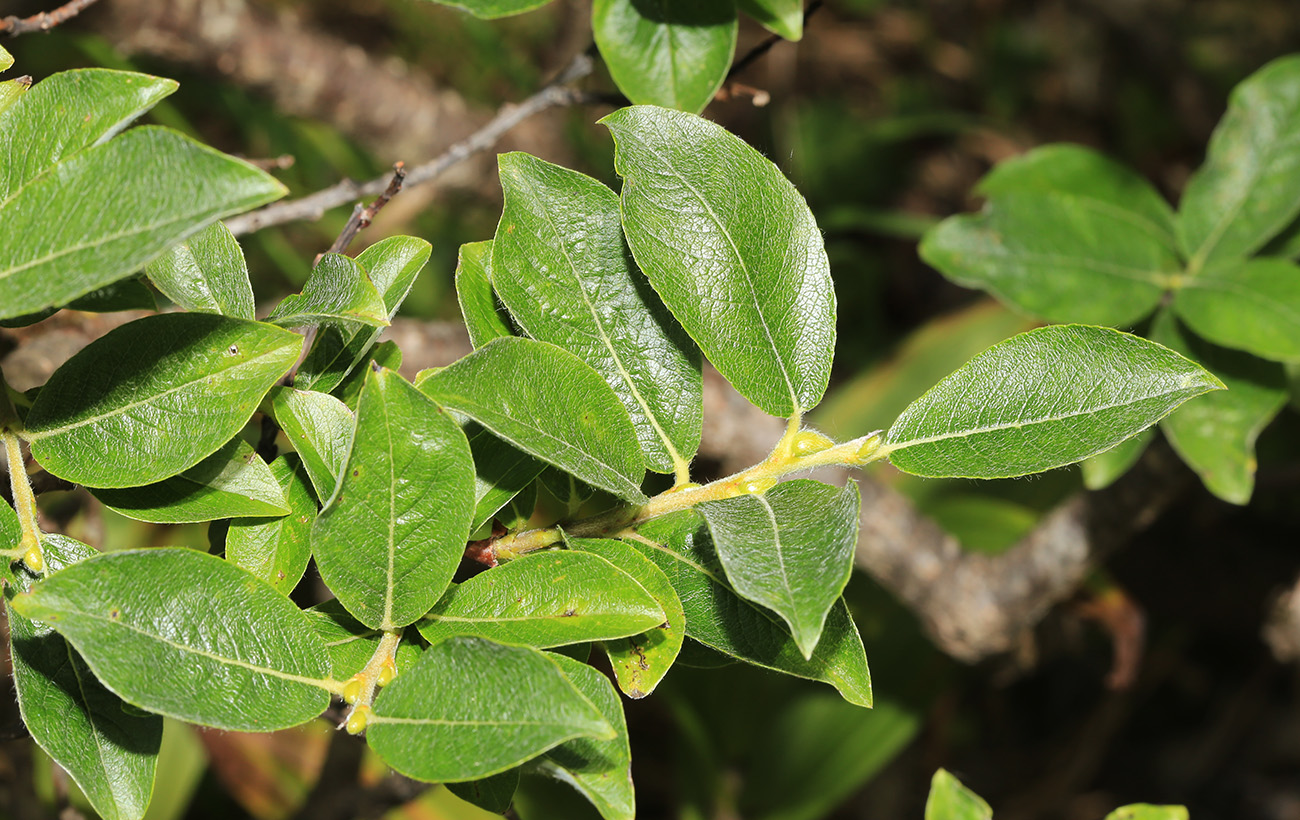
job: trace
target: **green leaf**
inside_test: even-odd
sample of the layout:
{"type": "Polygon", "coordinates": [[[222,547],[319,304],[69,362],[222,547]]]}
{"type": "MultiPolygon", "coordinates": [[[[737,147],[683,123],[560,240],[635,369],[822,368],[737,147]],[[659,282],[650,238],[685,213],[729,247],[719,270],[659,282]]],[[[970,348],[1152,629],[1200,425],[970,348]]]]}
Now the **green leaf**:
{"type": "Polygon", "coordinates": [[[1250,352],[1267,359],[1282,361],[1300,361],[1300,266],[1287,260],[1259,258],[1239,263],[1213,267],[1183,281],[1183,287],[1175,293],[1174,309],[1193,331],[1218,344],[1250,352]]]}
{"type": "Polygon", "coordinates": [[[1088,202],[1094,210],[1110,213],[1139,227],[1155,241],[1173,248],[1177,247],[1175,214],[1167,201],[1149,182],[1131,169],[1092,149],[1077,145],[1063,143],[1039,147],[1017,157],[1001,162],[977,184],[975,191],[989,199],[1008,194],[1053,193],[1088,202]]]}
{"type": "Polygon", "coordinates": [[[611,76],[621,91],[634,103],[659,105],[697,113],[709,103],[726,77],[735,51],[738,27],[734,0],[595,0],[592,9],[592,27],[595,40],[611,76]]]}
{"type": "Polygon", "coordinates": [[[466,415],[515,446],[570,473],[592,485],[639,503],[646,499],[639,486],[646,468],[636,433],[626,409],[603,378],[575,356],[551,344],[513,337],[495,339],[476,351],[421,381],[420,389],[442,405],[466,415]]]}
{"type": "Polygon", "coordinates": [[[851,573],[857,540],[860,498],[856,483],[840,488],[805,479],[780,483],[763,495],[744,495],[702,503],[696,507],[707,523],[714,547],[732,588],[741,596],[774,611],[786,622],[805,659],[811,659],[829,612],[839,599],[851,573]]]}
{"type": "Polygon", "coordinates": [[[350,410],[355,411],[364,385],[369,372],[385,368],[399,373],[404,355],[392,339],[370,347],[358,365],[329,393],[343,402],[350,410]]]}
{"type": "Polygon", "coordinates": [[[465,429],[473,457],[476,472],[474,485],[475,509],[471,528],[475,529],[489,521],[537,478],[545,468],[545,464],[505,442],[477,424],[470,423],[465,429]]]}
{"type": "MultiPolygon", "coordinates": [[[[304,611],[317,633],[324,642],[331,661],[333,678],[345,681],[361,671],[371,661],[384,632],[366,626],[351,616],[336,598],[304,611]]],[[[398,673],[403,673],[412,668],[422,653],[417,640],[405,640],[398,644],[395,661],[398,673]]]]}
{"type": "Polygon", "coordinates": [[[0,203],[4,203],[25,185],[60,162],[90,147],[106,142],[179,86],[175,81],[138,73],[92,68],[57,73],[36,84],[15,104],[0,114],[0,155],[7,159],[0,171],[0,203]]]}
{"type": "Polygon", "coordinates": [[[29,90],[30,82],[29,78],[19,78],[0,82],[0,114],[11,107],[29,90]]]}
{"type": "Polygon", "coordinates": [[[815,407],[826,389],[835,342],[835,296],[820,232],[803,198],[775,165],[723,128],[695,116],[647,105],[618,110],[600,121],[610,129],[616,143],[615,168],[624,179],[622,198],[623,225],[634,257],[664,302],[720,372],[749,400],[771,415],[788,416],[815,407]]]}
{"type": "Polygon", "coordinates": [[[74,645],[99,680],[125,700],[141,708],[190,722],[235,731],[270,731],[303,723],[324,712],[330,698],[323,679],[328,671],[325,649],[302,613],[291,601],[242,569],[216,557],[186,549],[146,549],[100,555],[57,572],[11,602],[23,616],[50,624],[74,645]]]}
{"type": "Polygon", "coordinates": [[[926,233],[919,248],[922,259],[957,284],[987,291],[1017,310],[1052,321],[1074,321],[1129,326],[1154,309],[1172,278],[1183,266],[1165,230],[1142,214],[1127,210],[1123,202],[1104,201],[1060,191],[995,194],[979,214],[950,217],[926,233]]]}
{"type": "Polygon", "coordinates": [[[945,770],[939,769],[933,777],[925,809],[925,820],[992,820],[992,810],[984,800],[960,783],[955,777],[945,770]]]}
{"type": "Polygon", "coordinates": [[[268,317],[268,321],[286,327],[298,327],[318,324],[329,321],[345,321],[380,327],[388,325],[387,311],[382,297],[366,271],[352,258],[336,253],[325,253],[314,267],[300,294],[287,296],[268,317]]]}
{"type": "Polygon", "coordinates": [[[820,820],[833,815],[835,809],[863,787],[912,741],[922,727],[922,717],[918,711],[881,698],[870,711],[858,708],[828,693],[818,691],[798,697],[765,720],[766,730],[760,735],[761,745],[753,748],[748,769],[743,774],[745,787],[739,796],[738,816],[754,820],[820,820]]]}
{"type": "Polygon", "coordinates": [[[214,313],[250,320],[255,319],[255,301],[244,256],[236,238],[223,223],[217,222],[173,246],[145,269],[148,277],[159,290],[180,308],[190,311],[214,313]]]}
{"type": "Polygon", "coordinates": [[[323,580],[353,616],[372,628],[395,629],[414,622],[435,603],[449,584],[465,548],[473,507],[473,465],[466,437],[453,419],[393,371],[383,370],[369,373],[358,406],[356,431],[344,473],[335,493],[312,527],[311,544],[323,580]]]}
{"type": "Polygon", "coordinates": [[[151,290],[138,278],[124,279],[94,290],[68,303],[66,307],[73,310],[104,313],[132,310],[140,310],[155,311],[158,306],[151,290]]]}
{"type": "Polygon", "coordinates": [[[1150,332],[1151,339],[1206,365],[1223,381],[1228,390],[1207,395],[1176,410],[1161,422],[1161,428],[1180,457],[1196,471],[1211,492],[1230,503],[1246,504],[1252,495],[1256,467],[1255,442],[1259,434],[1285,405],[1287,396],[1283,366],[1239,352],[1217,347],[1183,330],[1172,314],[1167,311],[1158,316],[1150,332]]]}
{"type": "Polygon", "coordinates": [[[804,14],[803,0],[738,0],[739,9],[752,17],[769,30],[787,40],[796,41],[802,39],[804,14]]]}
{"type": "Polygon", "coordinates": [[[435,0],[440,4],[454,7],[467,11],[477,17],[488,19],[492,19],[519,14],[547,5],[552,0],[435,0]]]}
{"type": "Polygon", "coordinates": [[[474,638],[451,638],[428,649],[413,669],[399,676],[378,695],[367,729],[367,742],[390,766],[407,776],[427,782],[451,782],[478,779],[508,770],[567,740],[587,736],[612,739],[617,732],[561,670],[554,657],[527,647],[505,646],[474,638]]]}
{"type": "Polygon", "coordinates": [[[624,242],[617,196],[604,185],[584,175],[515,151],[497,158],[506,202],[492,247],[492,285],[519,325],[532,338],[558,345],[579,357],[604,377],[630,414],[649,467],[659,472],[683,471],[699,445],[702,419],[700,352],[670,316],[634,264],[624,242]]]}
{"type": "Polygon", "coordinates": [[[300,457],[314,489],[317,498],[324,502],[328,501],[333,495],[351,444],[356,423],[353,414],[344,403],[331,395],[285,387],[273,387],[268,395],[269,412],[293,445],[300,457]]]}
{"type": "Polygon", "coordinates": [[[11,236],[23,236],[25,241],[0,244],[0,317],[11,317],[62,304],[139,270],[174,244],[221,217],[267,203],[283,195],[285,187],[264,172],[165,129],[142,126],[62,162],[56,170],[36,178],[0,205],[0,221],[11,236]]]}
{"type": "Polygon", "coordinates": [[[309,488],[309,480],[301,459],[294,453],[285,453],[270,463],[269,472],[282,491],[289,513],[282,517],[269,520],[236,517],[230,523],[226,538],[226,559],[265,581],[282,593],[289,594],[302,578],[310,558],[310,531],[317,512],[316,503],[309,488]]]}
{"type": "MultiPolygon", "coordinates": [[[[1130,469],[1140,458],[1155,437],[1155,428],[1151,427],[1105,451],[1079,462],[1085,487],[1091,490],[1100,490],[1110,485],[1130,469]]],[[[1159,338],[1154,340],[1163,343],[1159,338]]]]}
{"type": "MultiPolygon", "coordinates": [[[[320,326],[316,338],[295,377],[295,387],[321,392],[331,392],[366,359],[382,329],[352,322],[329,322],[320,326]]],[[[367,274],[384,301],[386,321],[395,316],[431,254],[431,246],[424,240],[407,236],[398,236],[380,240],[356,257],[356,262],[367,274]]]]}
{"type": "MultiPolygon", "coordinates": [[[[143,816],[150,798],[162,732],[162,717],[135,712],[99,682],[76,652],[53,629],[23,617],[10,605],[7,609],[14,685],[23,722],[40,747],[71,776],[103,820],[137,820],[143,816]]],[[[95,554],[92,548],[61,535],[51,534],[42,539],[47,571],[55,572],[95,554]]],[[[20,573],[16,592],[26,592],[33,583],[28,575],[20,573]]],[[[6,592],[6,600],[12,600],[16,590],[6,592]]]]}
{"type": "Polygon", "coordinates": [[[665,616],[663,621],[645,632],[625,638],[606,640],[602,642],[621,690],[629,697],[639,699],[651,693],[674,663],[681,650],[685,634],[685,616],[682,603],[667,576],[652,562],[632,547],[620,541],[600,538],[579,538],[569,541],[572,548],[596,554],[629,575],[655,599],[665,616]]]}
{"type": "Polygon", "coordinates": [[[612,739],[579,738],[568,741],[550,750],[532,765],[540,772],[573,786],[595,806],[604,820],[633,820],[635,813],[635,798],[630,769],[631,755],[627,729],[621,702],[605,676],[590,666],[565,657],[560,656],[553,659],[571,682],[600,712],[616,734],[612,739]]]}
{"type": "Polygon", "coordinates": [[[452,586],[418,625],[421,634],[432,644],[451,636],[467,635],[510,644],[547,648],[594,640],[619,638],[639,634],[663,622],[665,614],[655,599],[630,576],[595,554],[560,550],[531,553],[452,586]]]}
{"type": "Polygon", "coordinates": [[[12,66],[14,62],[14,59],[10,53],[2,47],[0,47],[0,71],[6,70],[12,66]]]}
{"type": "Polygon", "coordinates": [[[1165,806],[1146,804],[1131,804],[1117,809],[1106,816],[1105,820],[1189,820],[1189,812],[1184,806],[1165,806]]]}
{"type": "Polygon", "coordinates": [[[96,489],[91,492],[106,506],[135,520],[169,524],[202,522],[235,517],[281,517],[290,512],[282,487],[271,470],[251,446],[236,437],[196,465],[173,477],[145,486],[114,489],[96,489]]]}
{"type": "Polygon", "coordinates": [[[1211,137],[1205,163],[1189,179],[1180,204],[1179,233],[1191,270],[1199,270],[1209,262],[1237,260],[1251,255],[1300,214],[1300,146],[1292,137],[1300,127],[1300,57],[1291,56],[1272,61],[1236,87],[1231,94],[1228,109],[1211,137]]]}
{"type": "Polygon", "coordinates": [[[1175,352],[1141,338],[1107,328],[1078,325],[1056,325],[1029,331],[988,349],[942,381],[906,410],[885,435],[881,450],[900,471],[930,477],[1004,478],[1039,472],[1072,463],[1102,452],[1159,420],[1189,398],[1224,386],[1212,374],[1175,352]]]}
{"type": "Polygon", "coordinates": [[[139,486],[174,476],[199,462],[235,436],[256,409],[264,393],[292,366],[302,346],[300,336],[272,326],[209,314],[178,314],[151,315],[114,329],[71,358],[52,375],[25,419],[33,456],[52,473],[73,482],[104,488],[139,486]]]}
{"type": "Polygon", "coordinates": [[[478,780],[446,784],[447,789],[461,799],[493,814],[505,814],[510,807],[520,779],[520,772],[518,767],[492,776],[478,780]]]}
{"type": "Polygon", "coordinates": [[[849,703],[870,707],[872,699],[870,676],[861,639],[843,601],[832,609],[811,659],[805,659],[786,626],[778,617],[739,596],[729,585],[705,525],[694,511],[684,511],[643,523],[628,543],[657,565],[670,580],[685,609],[687,636],[721,653],[761,667],[832,684],[849,703]]]}
{"type": "Polygon", "coordinates": [[[460,245],[454,280],[459,305],[472,346],[476,349],[492,339],[513,335],[507,318],[498,307],[495,293],[491,283],[490,267],[493,242],[489,240],[460,245]]]}

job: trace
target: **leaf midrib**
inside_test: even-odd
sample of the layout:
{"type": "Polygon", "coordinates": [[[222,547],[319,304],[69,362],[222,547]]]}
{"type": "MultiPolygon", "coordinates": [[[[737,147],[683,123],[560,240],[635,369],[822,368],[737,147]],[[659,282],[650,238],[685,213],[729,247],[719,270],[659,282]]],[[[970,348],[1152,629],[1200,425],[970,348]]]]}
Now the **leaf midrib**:
{"type": "Polygon", "coordinates": [[[759,318],[759,323],[768,342],[775,361],[787,387],[790,403],[795,413],[802,413],[802,408],[785,360],[781,356],[768,324],[767,318],[757,297],[757,289],[747,263],[736,244],[729,230],[725,228],[720,218],[707,200],[682,173],[673,162],[659,152],[647,142],[641,141],[642,145],[664,164],[682,184],[698,200],[727,242],[744,276],[742,277],[748,288],[752,307],[759,318]]]}
{"type": "MultiPolygon", "coordinates": [[[[123,415],[136,408],[153,402],[164,397],[193,386],[216,374],[209,372],[201,376],[145,398],[116,407],[113,411],[104,413],[58,427],[26,431],[25,438],[29,441],[35,441],[66,432],[110,418],[123,415]]],[[[280,345],[215,373],[225,375],[262,361],[280,352],[289,345],[280,345]]]]}

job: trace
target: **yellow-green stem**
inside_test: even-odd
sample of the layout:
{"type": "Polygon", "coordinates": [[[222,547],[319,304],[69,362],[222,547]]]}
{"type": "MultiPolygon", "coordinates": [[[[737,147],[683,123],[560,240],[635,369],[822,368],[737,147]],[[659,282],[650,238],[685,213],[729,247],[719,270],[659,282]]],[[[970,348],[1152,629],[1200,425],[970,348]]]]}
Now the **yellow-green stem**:
{"type": "Polygon", "coordinates": [[[15,431],[6,425],[0,432],[5,448],[8,465],[12,495],[19,520],[22,534],[17,550],[28,569],[38,573],[44,570],[43,554],[41,548],[41,533],[35,499],[23,458],[20,441],[15,431]]]}
{"type": "MultiPolygon", "coordinates": [[[[703,486],[675,488],[654,497],[639,509],[618,511],[567,525],[564,530],[570,535],[580,537],[616,536],[644,521],[694,506],[707,501],[764,492],[787,475],[828,466],[860,467],[883,457],[879,432],[803,455],[798,454],[794,441],[801,432],[792,424],[767,460],[743,471],[703,486]]],[[[559,527],[548,527],[505,536],[494,544],[494,556],[500,561],[510,560],[523,554],[555,545],[564,539],[559,527]]]]}
{"type": "Polygon", "coordinates": [[[362,670],[345,682],[342,693],[343,699],[352,705],[344,724],[349,733],[358,734],[365,729],[377,689],[389,683],[396,675],[395,655],[401,639],[401,631],[384,631],[375,652],[362,670]]]}

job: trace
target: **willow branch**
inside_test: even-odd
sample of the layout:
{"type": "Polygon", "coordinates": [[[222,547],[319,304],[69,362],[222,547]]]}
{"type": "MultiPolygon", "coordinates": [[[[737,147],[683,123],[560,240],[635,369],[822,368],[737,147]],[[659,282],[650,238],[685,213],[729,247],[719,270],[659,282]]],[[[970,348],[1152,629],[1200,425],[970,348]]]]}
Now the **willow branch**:
{"type": "MultiPolygon", "coordinates": [[[[520,123],[548,109],[567,107],[584,101],[586,96],[570,85],[591,73],[593,66],[592,58],[580,53],[552,82],[520,103],[505,106],[485,125],[467,138],[455,144],[438,157],[409,169],[404,180],[404,187],[409,189],[432,181],[466,159],[490,149],[509,131],[520,123]]],[[[364,183],[345,179],[334,185],[302,198],[275,204],[227,220],[226,225],[236,235],[248,234],[263,228],[288,222],[320,219],[326,211],[364,197],[381,195],[389,185],[392,174],[386,174],[364,183]]]]}
{"type": "Polygon", "coordinates": [[[0,32],[5,32],[12,36],[39,31],[44,33],[74,17],[82,11],[96,2],[96,0],[71,0],[62,6],[50,12],[42,12],[27,18],[20,18],[11,15],[0,20],[0,32]]]}

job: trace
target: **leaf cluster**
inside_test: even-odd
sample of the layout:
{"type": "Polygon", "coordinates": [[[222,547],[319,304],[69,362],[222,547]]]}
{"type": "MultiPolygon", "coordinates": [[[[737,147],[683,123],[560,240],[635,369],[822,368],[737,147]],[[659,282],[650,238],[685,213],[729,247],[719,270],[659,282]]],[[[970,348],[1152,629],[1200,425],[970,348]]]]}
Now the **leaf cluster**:
{"type": "Polygon", "coordinates": [[[607,818],[630,818],[636,809],[620,698],[649,695],[690,643],[750,664],[831,685],[849,703],[870,707],[873,692],[863,643],[841,595],[851,572],[860,515],[858,489],[787,477],[826,465],[859,466],[882,458],[919,475],[995,477],[1047,470],[1109,449],[1220,382],[1185,356],[1136,336],[1084,324],[1042,328],[991,347],[919,399],[885,432],[838,444],[801,423],[826,390],[835,341],[835,295],[819,230],[803,199],[775,165],[720,127],[684,111],[637,105],[608,115],[622,191],[523,153],[500,157],[505,206],[494,238],[462,247],[455,289],[476,350],[411,382],[397,372],[401,351],[378,340],[429,258],[429,244],[412,236],[383,239],[356,257],[325,254],[302,289],[258,320],[243,253],[218,218],[282,193],[264,172],[161,128],[123,129],[175,84],[134,73],[88,70],[55,75],[16,95],[0,113],[3,167],[0,319],[24,324],[103,290],[113,304],[163,294],[179,309],[129,322],[83,349],[35,391],[0,394],[0,421],[17,507],[0,506],[15,680],[22,714],[35,740],[69,772],[104,818],[140,818],[154,777],[162,716],[234,731],[269,731],[317,719],[337,697],[350,707],[345,723],[395,769],[423,781],[467,784],[460,793],[502,809],[521,770],[570,783],[607,818]],[[177,548],[95,550],[41,529],[22,461],[23,441],[41,468],[88,489],[113,509],[148,522],[214,522],[212,554],[177,548]],[[789,423],[769,458],[743,472],[700,486],[690,470],[702,434],[701,371],[705,357],[752,403],[789,423]],[[288,598],[313,558],[334,600],[304,610],[288,598]],[[581,661],[593,646],[608,656],[618,687],[581,661]],[[466,555],[491,568],[461,572],[466,555]]]}

